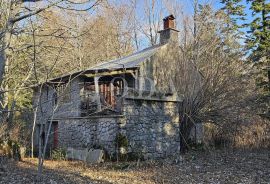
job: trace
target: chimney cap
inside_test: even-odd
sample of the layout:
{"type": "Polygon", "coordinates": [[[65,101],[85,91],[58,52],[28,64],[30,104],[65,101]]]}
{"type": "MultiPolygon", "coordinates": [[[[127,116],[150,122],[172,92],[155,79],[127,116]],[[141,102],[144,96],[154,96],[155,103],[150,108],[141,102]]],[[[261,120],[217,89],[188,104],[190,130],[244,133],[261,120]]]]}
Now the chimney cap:
{"type": "Polygon", "coordinates": [[[174,20],[175,18],[173,14],[172,14],[168,16],[163,19],[163,21],[170,20],[174,20]]]}

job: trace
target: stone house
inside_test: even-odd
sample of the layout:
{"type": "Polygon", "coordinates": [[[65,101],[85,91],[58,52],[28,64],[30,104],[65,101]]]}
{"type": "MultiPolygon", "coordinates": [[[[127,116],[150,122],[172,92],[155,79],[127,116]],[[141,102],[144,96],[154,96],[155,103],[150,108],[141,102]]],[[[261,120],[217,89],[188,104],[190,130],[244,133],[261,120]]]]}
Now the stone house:
{"type": "Polygon", "coordinates": [[[126,136],[128,143],[127,152],[141,152],[145,158],[156,158],[165,157],[179,153],[180,149],[179,122],[179,110],[178,106],[181,100],[174,92],[171,85],[160,82],[163,79],[159,65],[164,55],[169,53],[171,48],[177,48],[178,32],[175,28],[174,19],[172,15],[163,19],[164,23],[164,29],[160,31],[160,44],[156,45],[122,58],[100,64],[83,71],[80,71],[57,78],[51,80],[34,88],[34,97],[33,102],[37,109],[36,121],[35,146],[39,144],[44,144],[46,132],[50,130],[47,149],[62,148],[90,148],[101,147],[111,154],[116,152],[115,138],[119,134],[126,136]]]}

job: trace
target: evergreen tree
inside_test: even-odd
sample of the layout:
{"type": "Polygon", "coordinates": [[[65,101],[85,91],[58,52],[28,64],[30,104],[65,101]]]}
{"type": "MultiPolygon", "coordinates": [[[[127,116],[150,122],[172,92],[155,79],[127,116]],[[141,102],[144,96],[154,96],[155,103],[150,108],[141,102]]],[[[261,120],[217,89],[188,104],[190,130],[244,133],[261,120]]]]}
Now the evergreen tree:
{"type": "Polygon", "coordinates": [[[248,0],[244,1],[240,0],[220,0],[224,5],[222,9],[229,19],[232,26],[230,28],[228,23],[228,29],[232,31],[237,31],[243,27],[242,23],[245,19],[246,14],[245,10],[246,7],[241,4],[248,2],[249,7],[252,13],[253,20],[249,23],[244,24],[247,29],[248,27],[247,35],[245,39],[246,45],[246,50],[249,55],[248,60],[252,63],[253,67],[253,73],[257,83],[260,93],[261,98],[259,99],[260,103],[263,107],[263,115],[270,117],[270,109],[269,105],[270,97],[270,38],[270,4],[269,0],[248,0]]]}
{"type": "Polygon", "coordinates": [[[238,45],[236,43],[235,45],[235,40],[239,40],[238,41],[243,39],[244,32],[242,29],[244,26],[243,22],[246,20],[245,6],[243,5],[242,0],[221,0],[221,2],[224,6],[222,7],[220,12],[225,15],[224,16],[225,22],[226,23],[224,31],[224,43],[227,49],[224,50],[230,50],[230,51],[234,50],[234,53],[240,53],[237,51],[241,51],[244,49],[243,44],[242,46],[240,41],[238,45]]]}
{"type": "Polygon", "coordinates": [[[250,34],[247,39],[246,44],[247,42],[247,48],[251,51],[251,58],[253,61],[257,61],[261,59],[261,58],[265,56],[269,59],[270,37],[270,2],[266,0],[248,0],[246,1],[251,2],[251,6],[250,8],[252,11],[252,15],[254,18],[252,22],[248,24],[250,30],[249,32],[250,34]]]}
{"type": "Polygon", "coordinates": [[[236,31],[240,29],[238,28],[243,28],[243,25],[238,21],[244,21],[245,19],[246,14],[244,10],[245,10],[245,6],[241,4],[242,0],[221,0],[221,3],[225,5],[221,8],[230,20],[230,24],[228,24],[230,30],[236,31]]]}
{"type": "Polygon", "coordinates": [[[254,18],[252,22],[248,24],[250,28],[249,35],[246,42],[248,50],[251,51],[250,58],[252,62],[255,62],[254,66],[256,73],[255,71],[256,76],[257,84],[261,91],[261,96],[260,100],[264,108],[262,115],[269,118],[270,116],[270,70],[270,48],[269,50],[270,44],[270,2],[267,0],[246,0],[251,3],[250,9],[252,10],[252,15],[254,18]]]}

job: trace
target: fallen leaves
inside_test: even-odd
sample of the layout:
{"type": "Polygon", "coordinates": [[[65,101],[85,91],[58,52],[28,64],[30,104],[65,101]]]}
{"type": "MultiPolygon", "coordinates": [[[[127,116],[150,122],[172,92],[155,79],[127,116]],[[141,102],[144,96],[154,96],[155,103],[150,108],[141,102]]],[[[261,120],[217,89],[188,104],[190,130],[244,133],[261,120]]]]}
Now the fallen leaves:
{"type": "Polygon", "coordinates": [[[6,163],[0,166],[0,183],[42,183],[46,184],[69,183],[74,183],[78,184],[83,183],[138,183],[186,183],[257,183],[270,183],[270,151],[224,151],[202,152],[192,152],[180,157],[173,158],[157,161],[149,161],[137,163],[136,162],[120,163],[104,163],[96,165],[87,165],[81,162],[71,161],[52,161],[48,160],[44,162],[45,169],[40,179],[37,173],[37,160],[28,158],[21,162],[16,162],[6,159],[6,163]]]}

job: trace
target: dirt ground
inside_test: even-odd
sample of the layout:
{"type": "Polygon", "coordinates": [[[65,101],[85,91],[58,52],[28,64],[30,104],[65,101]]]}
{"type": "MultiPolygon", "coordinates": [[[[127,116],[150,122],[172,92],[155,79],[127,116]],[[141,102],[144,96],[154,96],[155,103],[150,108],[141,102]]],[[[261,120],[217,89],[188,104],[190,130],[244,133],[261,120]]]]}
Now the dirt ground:
{"type": "Polygon", "coordinates": [[[81,162],[73,161],[45,161],[45,168],[40,182],[37,172],[37,159],[26,158],[21,162],[17,162],[9,160],[5,161],[0,168],[0,184],[12,183],[16,184],[23,183],[47,183],[52,184],[61,183],[74,183],[78,184],[85,183],[127,183],[131,184],[142,183],[191,183],[211,183],[215,184],[222,183],[270,183],[270,150],[256,151],[223,151],[191,152],[185,155],[160,161],[154,161],[119,163],[104,163],[96,165],[87,165],[81,162]]]}

